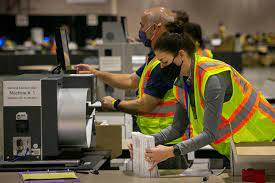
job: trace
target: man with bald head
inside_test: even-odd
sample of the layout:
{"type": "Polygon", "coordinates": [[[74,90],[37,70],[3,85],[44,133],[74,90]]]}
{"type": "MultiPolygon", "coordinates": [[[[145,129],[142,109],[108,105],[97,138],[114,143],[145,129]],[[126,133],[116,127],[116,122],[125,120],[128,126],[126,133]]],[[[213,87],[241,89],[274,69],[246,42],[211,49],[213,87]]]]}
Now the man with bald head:
{"type": "Polygon", "coordinates": [[[140,26],[139,37],[146,47],[153,47],[158,37],[164,32],[165,32],[165,28],[164,25],[169,22],[173,22],[174,20],[174,16],[173,12],[166,8],[162,7],[156,7],[149,9],[145,10],[142,17],[141,16],[140,26]]]}
{"type": "MultiPolygon", "coordinates": [[[[138,89],[138,97],[134,100],[123,100],[115,99],[110,96],[103,97],[102,102],[102,108],[111,109],[137,115],[137,123],[140,130],[143,134],[152,134],[160,132],[163,129],[167,127],[172,123],[177,103],[172,90],[174,81],[169,81],[163,74],[160,67],[160,62],[155,57],[155,55],[152,49],[156,41],[165,30],[165,24],[174,21],[173,13],[169,9],[162,7],[154,7],[144,11],[140,22],[139,37],[145,46],[150,48],[150,52],[147,56],[146,62],[134,73],[130,74],[114,74],[112,73],[99,71],[92,68],[88,65],[81,64],[77,66],[78,73],[90,73],[94,74],[105,83],[113,87],[124,89],[138,89]]],[[[165,168],[184,168],[185,164],[182,160],[182,158],[166,164],[165,168]]],[[[170,143],[172,145],[182,141],[180,138],[170,143]]]]}

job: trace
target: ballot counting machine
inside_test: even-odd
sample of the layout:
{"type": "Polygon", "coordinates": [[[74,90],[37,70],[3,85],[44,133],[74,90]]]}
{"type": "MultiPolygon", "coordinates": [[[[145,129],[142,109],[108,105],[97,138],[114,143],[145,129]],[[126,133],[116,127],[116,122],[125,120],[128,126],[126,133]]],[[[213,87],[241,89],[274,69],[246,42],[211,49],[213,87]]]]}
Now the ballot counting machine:
{"type": "Polygon", "coordinates": [[[95,75],[47,75],[28,74],[13,77],[3,81],[3,113],[4,135],[4,154],[3,161],[0,162],[0,169],[3,170],[8,167],[13,167],[28,166],[33,168],[35,166],[39,168],[51,166],[57,168],[85,168],[85,162],[87,168],[91,169],[102,159],[106,158],[106,154],[101,154],[94,151],[95,143],[95,121],[94,123],[95,108],[91,105],[96,99],[95,93],[96,79],[95,75]]]}

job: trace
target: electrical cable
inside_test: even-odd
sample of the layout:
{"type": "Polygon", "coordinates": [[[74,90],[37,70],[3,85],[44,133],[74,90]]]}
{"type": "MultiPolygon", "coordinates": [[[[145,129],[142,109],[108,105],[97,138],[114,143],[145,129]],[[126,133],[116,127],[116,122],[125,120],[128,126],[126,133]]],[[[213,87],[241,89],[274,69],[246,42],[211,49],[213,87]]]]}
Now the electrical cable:
{"type": "Polygon", "coordinates": [[[28,151],[29,153],[29,148],[27,148],[25,154],[22,156],[18,156],[18,152],[14,159],[10,160],[10,162],[14,162],[20,160],[21,158],[21,160],[26,158],[28,151]]]}

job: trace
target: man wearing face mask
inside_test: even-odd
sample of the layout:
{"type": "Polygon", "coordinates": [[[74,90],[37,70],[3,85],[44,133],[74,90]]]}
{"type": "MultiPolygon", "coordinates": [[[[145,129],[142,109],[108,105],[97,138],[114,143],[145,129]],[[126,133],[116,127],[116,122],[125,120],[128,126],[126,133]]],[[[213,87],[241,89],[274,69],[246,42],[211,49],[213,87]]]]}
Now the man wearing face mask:
{"type": "MultiPolygon", "coordinates": [[[[169,78],[161,72],[160,62],[154,58],[155,56],[152,48],[160,35],[166,31],[165,26],[166,23],[174,21],[174,18],[172,12],[166,8],[162,7],[154,7],[144,11],[140,24],[139,37],[144,46],[151,48],[151,50],[147,57],[146,63],[138,69],[135,73],[129,74],[116,74],[94,70],[87,65],[80,64],[76,67],[79,73],[90,73],[94,74],[105,83],[113,87],[124,89],[138,89],[138,98],[134,100],[127,100],[120,101],[119,99],[115,99],[110,96],[107,96],[102,99],[102,104],[103,108],[117,110],[128,113],[137,115],[137,123],[140,130],[143,134],[150,134],[157,133],[168,126],[172,123],[177,101],[176,100],[172,90],[175,77],[169,78]]],[[[187,164],[185,158],[182,156],[164,163],[159,168],[187,168],[187,164]]],[[[172,145],[182,141],[182,139],[178,138],[168,144],[172,145]]]]}

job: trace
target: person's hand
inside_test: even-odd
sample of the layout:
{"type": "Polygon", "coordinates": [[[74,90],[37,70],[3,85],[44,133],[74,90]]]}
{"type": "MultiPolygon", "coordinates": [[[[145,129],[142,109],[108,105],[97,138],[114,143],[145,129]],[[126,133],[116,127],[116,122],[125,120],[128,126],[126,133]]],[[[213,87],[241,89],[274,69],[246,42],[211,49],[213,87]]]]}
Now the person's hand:
{"type": "Polygon", "coordinates": [[[77,71],[77,73],[82,74],[96,74],[97,71],[98,73],[98,71],[90,66],[91,65],[85,64],[79,64],[75,66],[75,68],[77,71]]]}
{"type": "Polygon", "coordinates": [[[145,160],[151,163],[152,163],[152,165],[149,169],[149,171],[153,170],[153,169],[156,165],[162,161],[163,161],[169,158],[174,157],[174,155],[173,150],[174,150],[173,146],[167,146],[159,145],[153,148],[150,148],[146,149],[145,154],[145,160]]]}
{"type": "Polygon", "coordinates": [[[127,40],[129,42],[133,42],[131,43],[136,42],[137,42],[135,38],[131,37],[128,37],[127,40]]]}
{"type": "Polygon", "coordinates": [[[112,102],[116,100],[112,97],[110,96],[106,96],[101,99],[102,108],[105,109],[110,109],[114,110],[114,106],[113,106],[112,102]]]}
{"type": "Polygon", "coordinates": [[[131,142],[129,145],[128,143],[128,147],[130,154],[130,159],[133,160],[133,144],[131,142]]]}

